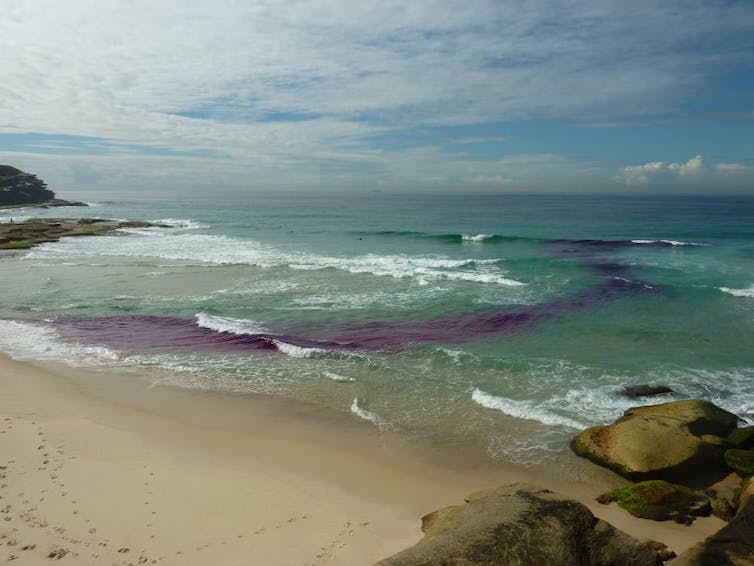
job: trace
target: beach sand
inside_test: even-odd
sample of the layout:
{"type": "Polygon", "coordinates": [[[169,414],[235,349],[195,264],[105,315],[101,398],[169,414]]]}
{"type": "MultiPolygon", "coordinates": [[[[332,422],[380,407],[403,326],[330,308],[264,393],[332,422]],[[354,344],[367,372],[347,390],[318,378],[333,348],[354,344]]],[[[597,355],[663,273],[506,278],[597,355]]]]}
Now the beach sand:
{"type": "Polygon", "coordinates": [[[180,564],[265,565],[370,564],[409,546],[421,538],[420,516],[443,506],[461,503],[465,494],[484,488],[523,480],[538,484],[586,503],[594,513],[635,536],[660,540],[679,552],[724,525],[715,518],[698,519],[692,527],[635,519],[614,505],[604,507],[593,500],[598,494],[622,481],[596,466],[593,480],[573,484],[542,472],[449,455],[431,446],[419,445],[394,433],[383,432],[351,415],[329,412],[307,404],[256,396],[201,392],[156,386],[137,376],[90,372],[59,366],[42,366],[0,358],[0,563],[48,564],[52,561],[75,564],[180,564]]]}

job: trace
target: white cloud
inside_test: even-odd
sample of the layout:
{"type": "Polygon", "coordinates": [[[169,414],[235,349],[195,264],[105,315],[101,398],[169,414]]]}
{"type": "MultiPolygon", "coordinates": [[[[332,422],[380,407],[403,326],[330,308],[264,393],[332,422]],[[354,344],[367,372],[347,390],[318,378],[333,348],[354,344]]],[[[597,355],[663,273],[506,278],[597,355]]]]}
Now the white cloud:
{"type": "MultiPolygon", "coordinates": [[[[679,9],[671,3],[582,0],[567,5],[549,0],[531,0],[523,10],[518,3],[489,0],[461,3],[432,0],[425,2],[234,2],[218,0],[105,2],[43,0],[8,4],[0,21],[0,49],[3,71],[0,86],[0,132],[28,132],[101,138],[124,155],[138,146],[215,156],[214,163],[249,179],[365,174],[415,176],[403,158],[411,156],[428,160],[415,166],[420,178],[431,165],[442,164],[449,177],[463,178],[500,173],[469,171],[487,166],[448,152],[440,158],[434,150],[389,151],[370,141],[375,134],[390,135],[415,127],[468,125],[533,118],[607,119],[675,111],[684,91],[703,81],[716,65],[735,65],[740,54],[725,48],[688,56],[688,44],[703,44],[706,38],[734,38],[751,28],[754,12],[746,2],[723,6],[702,2],[679,9]]],[[[454,143],[465,145],[503,141],[502,136],[468,136],[454,143]]],[[[104,163],[116,163],[112,156],[97,158],[104,163]]]]}
{"type": "Polygon", "coordinates": [[[704,164],[701,155],[696,155],[683,164],[675,163],[670,163],[668,166],[668,170],[677,174],[682,177],[699,174],[704,171],[704,164]]]}
{"type": "Polygon", "coordinates": [[[711,187],[726,186],[731,182],[754,182],[754,167],[733,163],[720,163],[710,167],[706,166],[701,155],[696,155],[684,163],[655,161],[639,165],[626,166],[620,169],[615,179],[629,186],[637,186],[658,183],[668,184],[682,183],[686,186],[695,183],[709,183],[711,187]]]}
{"type": "Polygon", "coordinates": [[[662,162],[657,161],[643,164],[623,167],[617,177],[628,185],[639,185],[647,183],[652,176],[666,169],[666,165],[662,162]]]}

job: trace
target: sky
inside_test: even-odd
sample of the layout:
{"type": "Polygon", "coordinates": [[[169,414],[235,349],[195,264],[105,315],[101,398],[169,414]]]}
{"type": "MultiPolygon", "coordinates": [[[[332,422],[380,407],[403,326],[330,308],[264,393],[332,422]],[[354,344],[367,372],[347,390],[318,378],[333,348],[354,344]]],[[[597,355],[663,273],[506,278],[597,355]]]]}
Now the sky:
{"type": "Polygon", "coordinates": [[[725,0],[591,0],[356,2],[350,0],[269,2],[217,0],[172,1],[0,0],[0,161],[40,175],[52,188],[106,191],[116,189],[248,190],[303,189],[481,191],[589,191],[653,193],[754,194],[754,1],[725,0]]]}

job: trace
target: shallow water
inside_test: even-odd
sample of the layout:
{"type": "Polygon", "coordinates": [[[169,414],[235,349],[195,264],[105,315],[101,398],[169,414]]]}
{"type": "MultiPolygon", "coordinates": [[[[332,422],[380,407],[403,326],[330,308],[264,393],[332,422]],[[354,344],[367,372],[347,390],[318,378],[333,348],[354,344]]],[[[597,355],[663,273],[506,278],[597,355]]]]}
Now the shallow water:
{"type": "Polygon", "coordinates": [[[412,437],[477,447],[492,458],[538,464],[562,457],[577,428],[612,420],[637,401],[624,398],[618,392],[627,383],[669,384],[676,392],[660,399],[707,398],[751,421],[754,406],[754,198],[639,198],[597,196],[395,195],[372,193],[365,195],[256,195],[189,201],[112,199],[88,209],[14,210],[11,216],[90,216],[164,221],[173,227],[123,230],[109,236],[74,238],[5,256],[2,260],[4,292],[0,300],[0,348],[18,357],[60,360],[72,365],[129,368],[184,387],[274,394],[312,401],[412,437]]]}

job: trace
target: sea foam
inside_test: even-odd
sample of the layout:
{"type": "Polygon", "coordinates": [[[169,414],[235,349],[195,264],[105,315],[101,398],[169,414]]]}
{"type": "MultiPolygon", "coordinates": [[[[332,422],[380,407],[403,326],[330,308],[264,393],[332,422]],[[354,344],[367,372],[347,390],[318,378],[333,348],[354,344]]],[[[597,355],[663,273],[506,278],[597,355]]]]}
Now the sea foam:
{"type": "Polygon", "coordinates": [[[216,316],[200,312],[195,315],[197,326],[217,331],[223,333],[230,333],[240,335],[257,335],[270,333],[267,329],[259,323],[253,320],[216,316]]]}
{"type": "Polygon", "coordinates": [[[524,283],[504,276],[504,271],[499,267],[500,259],[452,259],[445,257],[411,256],[400,254],[369,254],[353,257],[337,257],[282,250],[255,241],[220,235],[199,234],[194,232],[172,233],[168,229],[150,228],[127,229],[128,237],[106,235],[95,238],[73,238],[40,246],[28,252],[26,258],[48,260],[56,257],[85,256],[93,257],[110,256],[162,259],[224,265],[250,265],[264,268],[281,267],[304,270],[336,269],[356,274],[367,274],[397,278],[415,278],[421,281],[450,280],[506,286],[520,286],[524,283]]]}
{"type": "Polygon", "coordinates": [[[462,241],[477,242],[482,242],[489,239],[494,238],[494,235],[490,234],[477,234],[475,235],[462,235],[462,241]]]}
{"type": "Polygon", "coordinates": [[[11,355],[14,359],[23,360],[46,360],[62,362],[75,367],[106,366],[117,362],[122,358],[117,352],[102,346],[73,344],[65,342],[57,331],[45,324],[8,320],[0,320],[0,349],[11,355]]]}
{"type": "Polygon", "coordinates": [[[514,400],[509,398],[491,395],[475,388],[472,393],[472,398],[474,402],[486,408],[499,411],[515,418],[536,421],[549,426],[563,426],[575,429],[581,429],[585,428],[585,424],[575,420],[555,413],[542,408],[540,404],[527,400],[514,400]]]}
{"type": "Polygon", "coordinates": [[[323,348],[309,347],[304,347],[288,343],[277,339],[273,339],[272,342],[280,352],[295,358],[308,358],[325,356],[331,353],[331,351],[323,348]]]}
{"type": "Polygon", "coordinates": [[[709,246],[709,244],[699,243],[693,242],[689,242],[674,240],[662,239],[658,240],[644,239],[635,239],[630,241],[635,244],[645,244],[650,245],[657,244],[661,244],[673,246],[709,246]]]}
{"type": "Polygon", "coordinates": [[[377,425],[380,429],[387,428],[387,423],[376,414],[363,408],[359,405],[358,398],[354,398],[350,408],[350,412],[363,419],[369,421],[377,425]]]}
{"type": "Polygon", "coordinates": [[[750,287],[745,289],[736,289],[725,287],[719,287],[718,289],[723,292],[727,293],[734,296],[748,298],[754,298],[754,284],[750,287]]]}
{"type": "Polygon", "coordinates": [[[329,379],[338,382],[355,382],[356,380],[351,377],[341,375],[334,372],[328,371],[324,371],[323,374],[329,379]]]}

